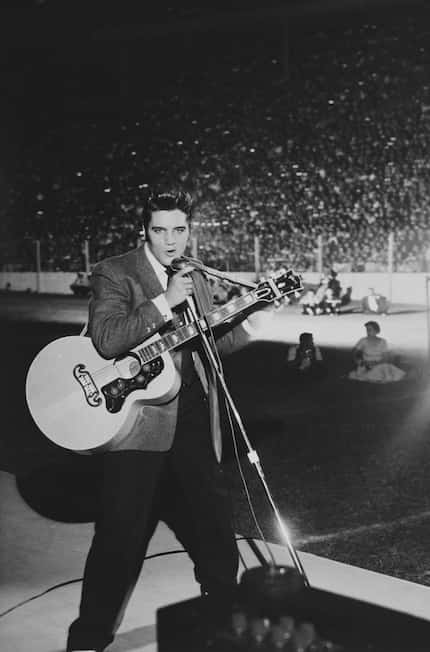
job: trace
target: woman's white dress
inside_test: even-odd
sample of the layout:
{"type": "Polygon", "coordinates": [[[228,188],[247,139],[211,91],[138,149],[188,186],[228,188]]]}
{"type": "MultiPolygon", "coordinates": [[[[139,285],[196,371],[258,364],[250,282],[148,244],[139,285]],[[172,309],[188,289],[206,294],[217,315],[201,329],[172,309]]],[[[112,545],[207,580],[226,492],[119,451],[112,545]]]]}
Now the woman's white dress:
{"type": "Polygon", "coordinates": [[[405,372],[394,365],[383,361],[385,356],[388,352],[388,345],[384,338],[377,337],[373,338],[363,337],[356,343],[355,350],[362,352],[362,363],[355,369],[349,373],[348,378],[355,380],[377,383],[383,383],[396,382],[404,378],[405,372]]]}

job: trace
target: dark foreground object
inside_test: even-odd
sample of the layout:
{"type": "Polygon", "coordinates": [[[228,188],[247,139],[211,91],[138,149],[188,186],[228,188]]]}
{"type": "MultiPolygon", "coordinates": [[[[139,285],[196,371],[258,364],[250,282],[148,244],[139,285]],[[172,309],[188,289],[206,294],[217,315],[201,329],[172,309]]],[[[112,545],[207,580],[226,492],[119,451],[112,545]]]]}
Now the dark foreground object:
{"type": "Polygon", "coordinates": [[[280,650],[287,652],[303,651],[318,652],[429,652],[430,623],[419,618],[326,591],[304,587],[293,569],[277,568],[282,570],[287,584],[280,584],[270,578],[270,567],[261,567],[244,572],[236,597],[220,596],[211,600],[207,598],[194,598],[159,609],[157,613],[157,639],[159,652],[200,652],[207,650],[214,652],[256,651],[265,652],[280,650]]]}

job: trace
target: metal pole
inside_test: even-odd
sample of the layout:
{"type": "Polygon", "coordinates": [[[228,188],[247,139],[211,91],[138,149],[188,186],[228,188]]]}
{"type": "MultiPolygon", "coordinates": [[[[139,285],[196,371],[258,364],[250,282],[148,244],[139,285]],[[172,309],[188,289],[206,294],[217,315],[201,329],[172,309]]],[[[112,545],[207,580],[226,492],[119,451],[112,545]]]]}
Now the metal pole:
{"type": "Polygon", "coordinates": [[[260,242],[260,239],[258,235],[254,235],[254,266],[256,279],[257,281],[260,279],[261,269],[260,242]]]}
{"type": "Polygon", "coordinates": [[[197,258],[198,248],[198,240],[197,236],[193,235],[191,238],[191,246],[192,256],[195,258],[197,258]]]}
{"type": "Polygon", "coordinates": [[[84,254],[84,258],[85,270],[86,274],[90,274],[91,269],[90,258],[89,240],[85,238],[83,250],[84,254]]]}
{"type": "Polygon", "coordinates": [[[394,250],[394,233],[390,232],[388,239],[388,272],[389,276],[388,278],[389,284],[389,288],[388,297],[390,304],[392,301],[392,290],[393,272],[394,250]]]}
{"type": "Polygon", "coordinates": [[[429,288],[430,276],[425,276],[426,288],[426,311],[427,333],[427,357],[428,365],[430,368],[430,309],[429,292],[429,288]]]}
{"type": "Polygon", "coordinates": [[[41,292],[41,255],[40,240],[36,240],[35,242],[36,262],[36,292],[39,293],[41,292]]]}
{"type": "Polygon", "coordinates": [[[322,275],[323,269],[323,241],[321,233],[318,237],[317,242],[317,272],[322,275]]]}

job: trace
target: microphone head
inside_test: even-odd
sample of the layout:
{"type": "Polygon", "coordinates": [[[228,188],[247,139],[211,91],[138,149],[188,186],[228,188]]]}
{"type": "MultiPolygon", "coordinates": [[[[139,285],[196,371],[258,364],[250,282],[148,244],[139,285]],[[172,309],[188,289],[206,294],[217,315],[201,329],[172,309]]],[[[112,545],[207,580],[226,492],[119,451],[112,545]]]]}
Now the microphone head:
{"type": "Polygon", "coordinates": [[[184,268],[188,263],[187,258],[183,256],[181,257],[175,258],[171,261],[170,268],[175,272],[177,272],[184,268]]]}
{"type": "Polygon", "coordinates": [[[198,259],[190,257],[184,256],[173,259],[170,265],[171,269],[176,272],[182,269],[186,266],[190,266],[199,269],[204,269],[203,263],[198,259]]]}

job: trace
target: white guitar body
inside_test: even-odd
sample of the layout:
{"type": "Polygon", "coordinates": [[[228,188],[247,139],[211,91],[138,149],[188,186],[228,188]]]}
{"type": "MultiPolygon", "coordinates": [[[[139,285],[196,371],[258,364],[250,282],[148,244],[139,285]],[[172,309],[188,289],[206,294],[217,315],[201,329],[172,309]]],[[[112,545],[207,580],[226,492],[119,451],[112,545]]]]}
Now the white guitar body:
{"type": "MultiPolygon", "coordinates": [[[[181,381],[170,353],[164,353],[157,358],[157,365],[162,360],[162,371],[153,377],[146,388],[135,387],[121,402],[121,408],[115,412],[109,411],[103,389],[110,386],[112,392],[121,393],[118,384],[135,383],[134,378],[138,377],[140,364],[132,353],[120,360],[107,360],[99,355],[88,337],[70,336],[57,339],[40,351],[33,361],[29,369],[26,382],[26,398],[32,417],[42,432],[55,444],[80,453],[101,452],[122,439],[129,433],[139,411],[147,404],[153,405],[166,403],[173,399],[179,391],[181,381]]],[[[144,343],[149,343],[160,338],[157,334],[144,343]]]]}

